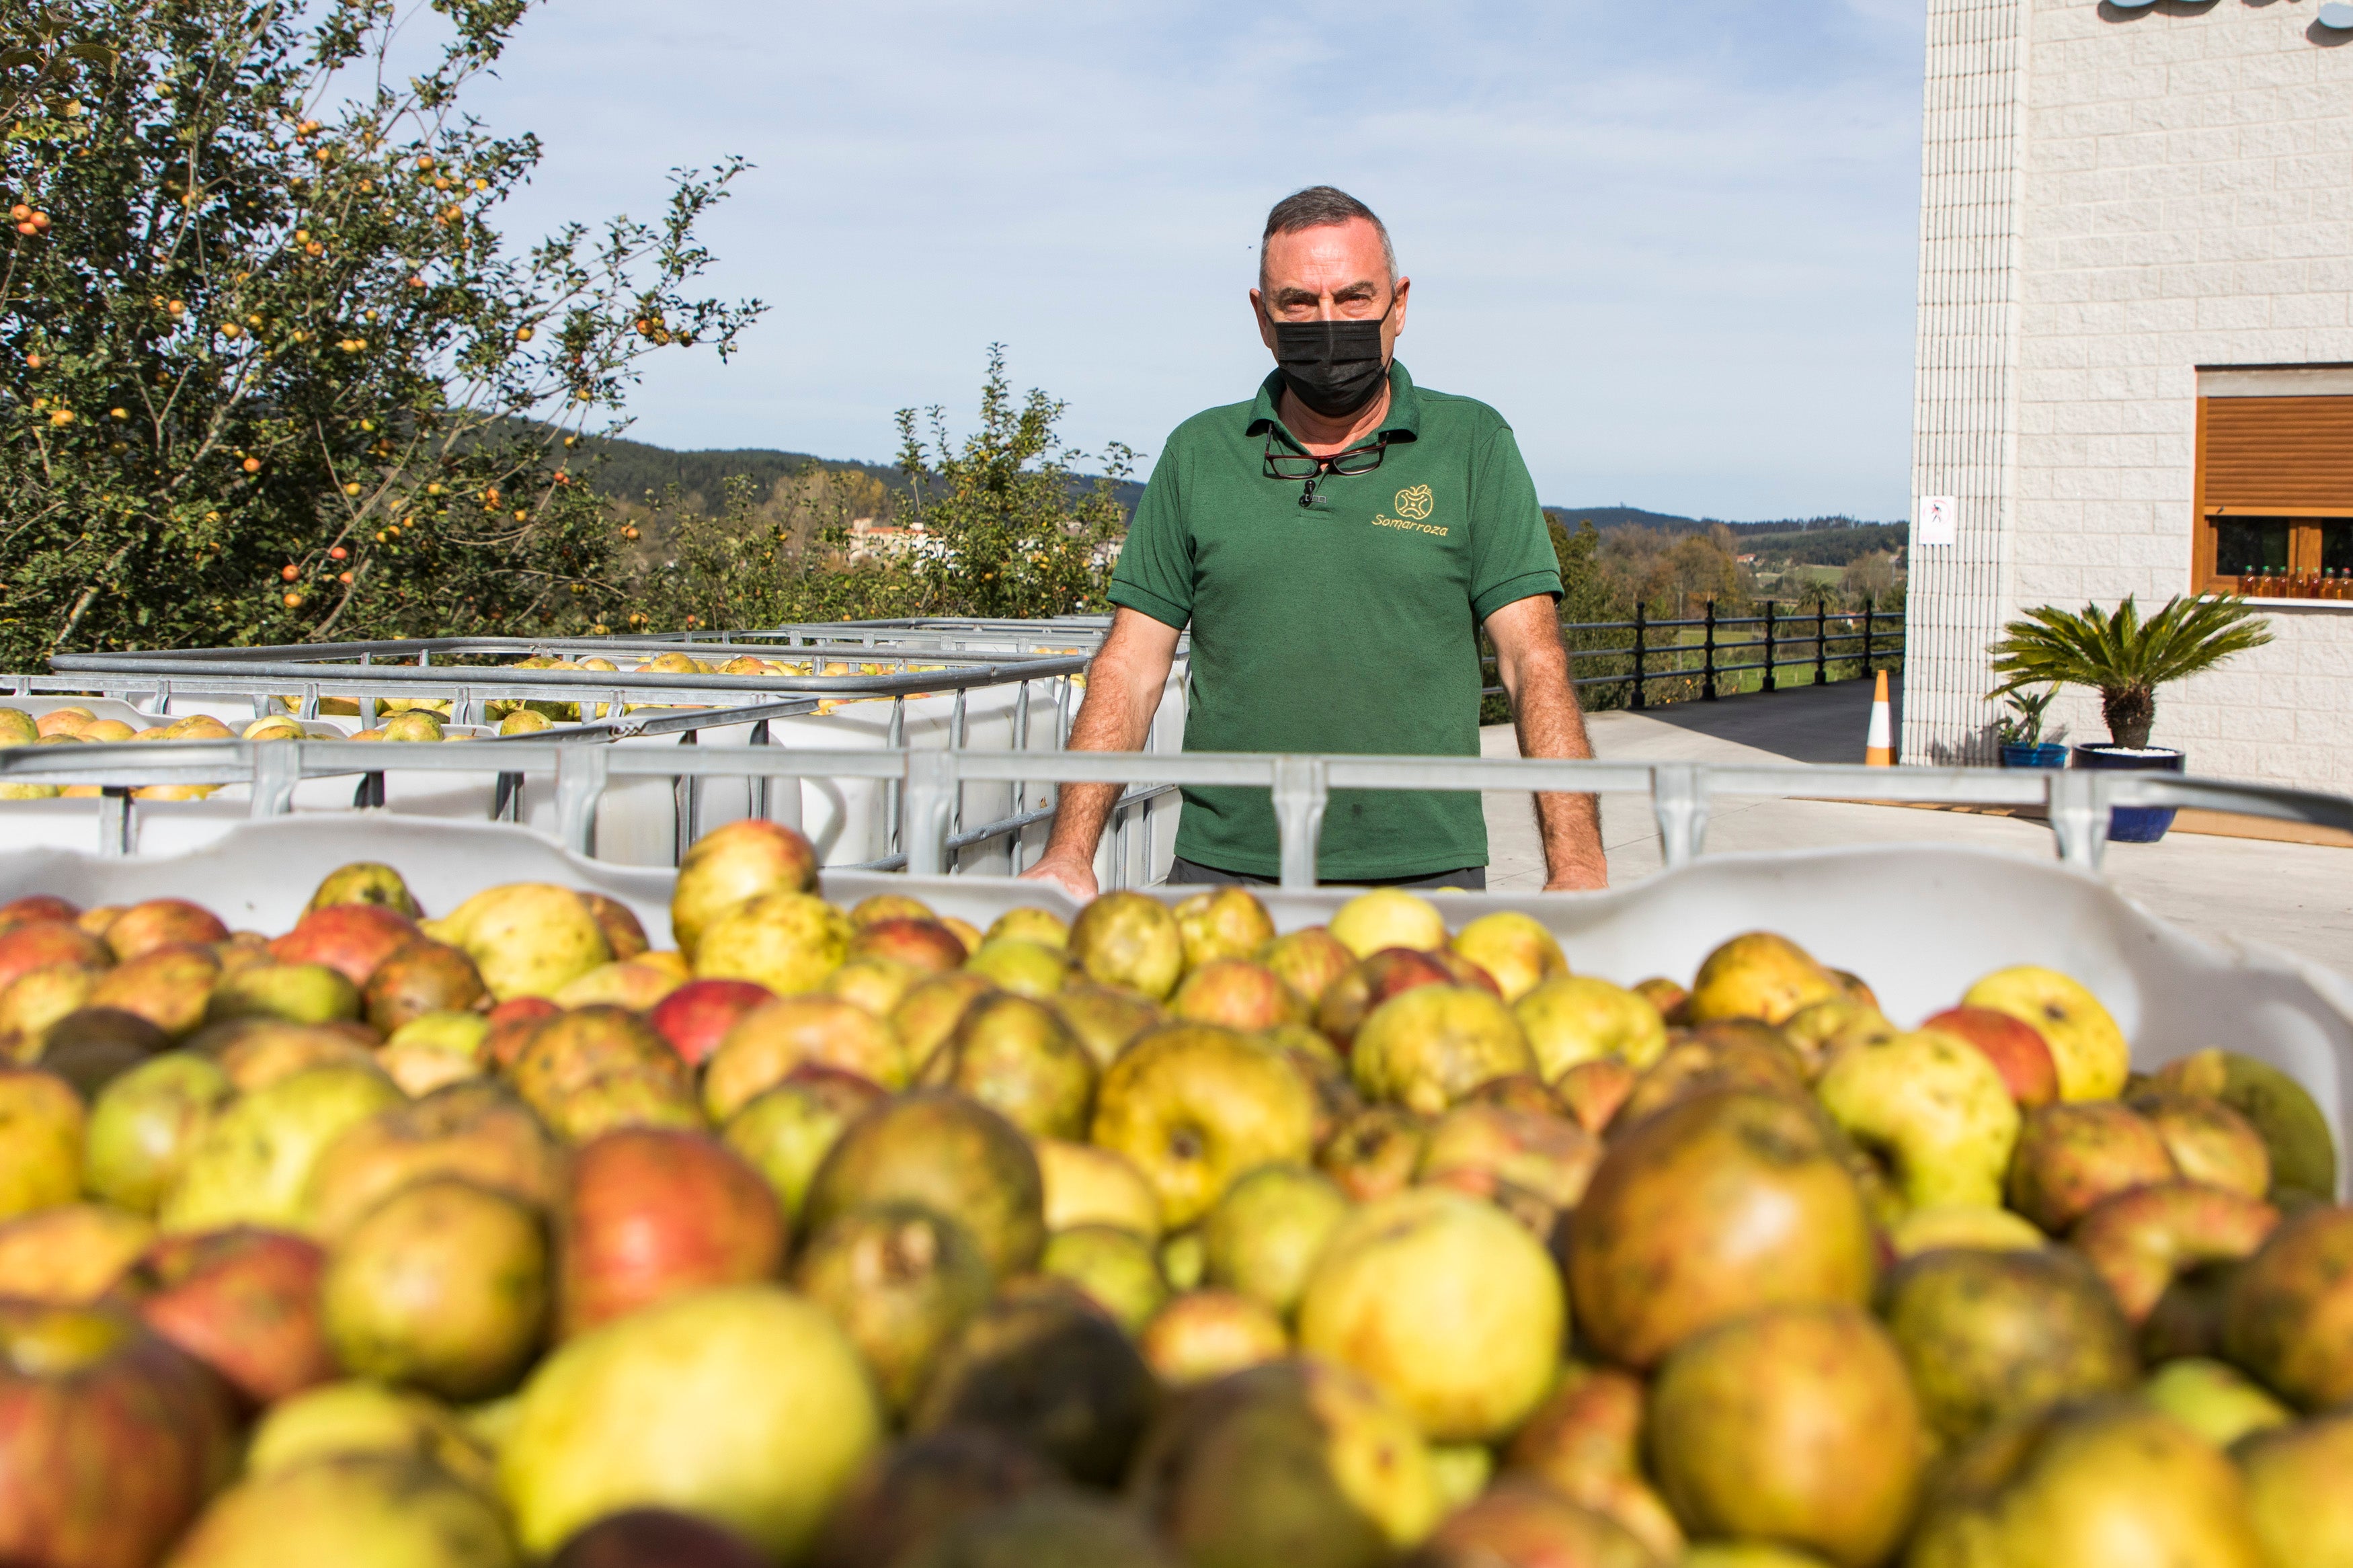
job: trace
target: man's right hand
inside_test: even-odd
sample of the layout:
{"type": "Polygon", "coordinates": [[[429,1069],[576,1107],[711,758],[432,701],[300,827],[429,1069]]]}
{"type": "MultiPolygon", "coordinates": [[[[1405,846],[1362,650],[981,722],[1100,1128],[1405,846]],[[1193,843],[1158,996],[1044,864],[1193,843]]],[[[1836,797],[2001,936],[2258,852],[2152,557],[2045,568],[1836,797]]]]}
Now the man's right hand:
{"type": "Polygon", "coordinates": [[[1068,857],[1050,855],[1022,873],[1021,879],[1046,881],[1058,886],[1082,903],[1091,901],[1098,896],[1099,886],[1091,862],[1068,857]]]}

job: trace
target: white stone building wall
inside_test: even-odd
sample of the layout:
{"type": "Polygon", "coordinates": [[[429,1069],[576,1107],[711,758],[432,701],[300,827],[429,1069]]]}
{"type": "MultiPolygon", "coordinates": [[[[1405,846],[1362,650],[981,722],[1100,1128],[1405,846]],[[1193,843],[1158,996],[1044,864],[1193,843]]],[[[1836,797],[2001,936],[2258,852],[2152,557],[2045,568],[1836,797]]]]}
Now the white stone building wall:
{"type": "MultiPolygon", "coordinates": [[[[2130,593],[2147,609],[2191,587],[2198,367],[2353,363],[2353,35],[2318,27],[2312,0],[2168,0],[2126,12],[2090,0],[1930,0],[1914,494],[1959,497],[1957,544],[1913,546],[1904,760],[1991,760],[1987,645],[2026,605],[2114,604],[2130,593]]],[[[2192,772],[2353,792],[2353,606],[2272,609],[2275,644],[2160,694],[2154,742],[2187,750],[2192,772]]],[[[2052,711],[2073,739],[2105,739],[2094,696],[2071,692],[2052,711]]]]}

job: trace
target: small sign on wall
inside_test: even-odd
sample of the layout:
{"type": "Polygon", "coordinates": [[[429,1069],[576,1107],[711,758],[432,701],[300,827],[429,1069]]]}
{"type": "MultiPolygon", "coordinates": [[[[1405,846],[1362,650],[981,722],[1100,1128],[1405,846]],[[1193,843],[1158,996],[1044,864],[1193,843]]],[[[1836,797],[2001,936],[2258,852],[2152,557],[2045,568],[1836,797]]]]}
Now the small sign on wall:
{"type": "Polygon", "coordinates": [[[1957,499],[1949,495],[1921,498],[1915,516],[1915,543],[1924,545],[1951,545],[1957,542],[1957,499]]]}

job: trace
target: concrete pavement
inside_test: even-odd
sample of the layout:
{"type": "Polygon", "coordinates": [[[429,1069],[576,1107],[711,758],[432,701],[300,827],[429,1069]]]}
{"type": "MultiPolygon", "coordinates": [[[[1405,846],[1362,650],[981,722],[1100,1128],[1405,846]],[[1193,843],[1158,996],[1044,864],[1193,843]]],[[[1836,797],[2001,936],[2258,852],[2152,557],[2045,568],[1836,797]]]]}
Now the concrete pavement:
{"type": "MultiPolygon", "coordinates": [[[[2119,890],[2161,918],[2220,942],[2248,938],[2353,973],[2353,849],[2176,833],[2155,845],[2110,845],[2103,871],[2119,890]]],[[[1630,712],[1596,713],[1587,719],[1597,753],[1615,761],[1861,763],[1873,686],[1866,680],[1630,712]]],[[[1965,844],[2032,859],[2047,859],[2056,853],[2051,835],[2041,823],[1973,814],[1838,803],[1759,800],[1717,802],[1712,808],[1706,847],[1711,852],[1810,847],[1862,843],[1935,842],[1965,844]]],[[[1490,887],[1499,891],[1540,888],[1545,869],[1531,803],[1525,795],[1484,796],[1491,846],[1490,887]]],[[[1604,795],[1603,837],[1616,884],[1651,876],[1662,864],[1647,796],[1604,795]]],[[[1484,755],[1515,756],[1516,742],[1509,726],[1491,726],[1482,733],[1484,755]]]]}

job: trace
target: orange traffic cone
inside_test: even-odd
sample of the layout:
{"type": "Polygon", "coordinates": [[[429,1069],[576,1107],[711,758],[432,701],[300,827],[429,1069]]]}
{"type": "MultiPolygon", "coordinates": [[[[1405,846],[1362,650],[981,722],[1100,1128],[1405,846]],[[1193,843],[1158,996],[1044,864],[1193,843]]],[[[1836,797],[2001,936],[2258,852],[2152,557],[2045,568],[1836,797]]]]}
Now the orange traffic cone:
{"type": "Polygon", "coordinates": [[[1866,766],[1894,766],[1895,762],[1892,729],[1892,718],[1888,673],[1883,668],[1876,673],[1873,699],[1866,742],[1866,766]]]}

